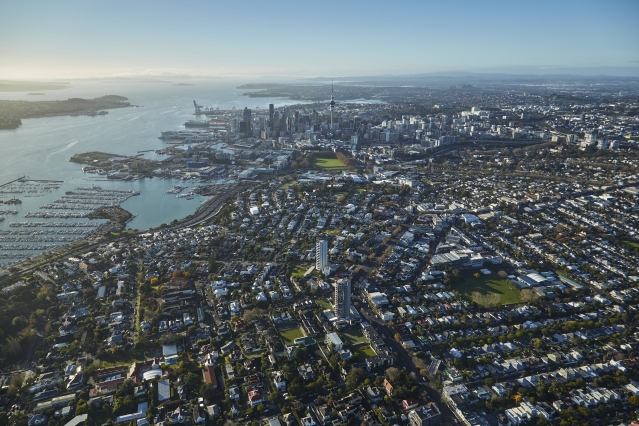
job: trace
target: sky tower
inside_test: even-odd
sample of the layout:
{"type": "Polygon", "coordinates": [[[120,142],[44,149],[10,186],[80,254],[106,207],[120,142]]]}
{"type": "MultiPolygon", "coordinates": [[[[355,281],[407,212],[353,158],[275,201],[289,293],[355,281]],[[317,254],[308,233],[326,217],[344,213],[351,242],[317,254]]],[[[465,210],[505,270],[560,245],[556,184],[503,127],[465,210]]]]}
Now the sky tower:
{"type": "Polygon", "coordinates": [[[335,104],[333,92],[333,82],[332,80],[331,95],[330,107],[331,121],[331,131],[333,128],[333,112],[335,104]]]}

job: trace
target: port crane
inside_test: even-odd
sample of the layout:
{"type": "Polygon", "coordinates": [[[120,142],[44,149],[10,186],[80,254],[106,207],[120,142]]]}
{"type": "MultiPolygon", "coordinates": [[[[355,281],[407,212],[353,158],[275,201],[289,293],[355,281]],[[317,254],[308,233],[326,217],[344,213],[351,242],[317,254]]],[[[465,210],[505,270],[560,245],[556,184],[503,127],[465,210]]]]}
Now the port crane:
{"type": "Polygon", "coordinates": [[[195,100],[193,100],[193,102],[195,109],[195,113],[196,115],[200,115],[201,113],[202,106],[197,104],[195,100]]]}

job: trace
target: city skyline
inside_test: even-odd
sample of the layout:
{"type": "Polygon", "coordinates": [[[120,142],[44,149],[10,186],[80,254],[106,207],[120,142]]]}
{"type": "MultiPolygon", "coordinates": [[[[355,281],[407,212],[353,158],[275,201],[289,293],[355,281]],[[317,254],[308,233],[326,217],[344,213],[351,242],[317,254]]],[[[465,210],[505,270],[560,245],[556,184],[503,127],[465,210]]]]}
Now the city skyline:
{"type": "Polygon", "coordinates": [[[612,3],[567,1],[526,3],[494,2],[480,7],[474,2],[460,1],[450,4],[405,1],[391,6],[380,2],[351,2],[344,4],[331,1],[318,4],[278,3],[279,7],[269,4],[248,1],[241,4],[191,2],[176,4],[167,2],[105,3],[62,2],[6,3],[0,9],[0,78],[74,78],[154,75],[216,77],[309,77],[322,75],[343,76],[390,74],[398,75],[455,71],[481,72],[601,74],[639,76],[639,55],[636,48],[639,31],[632,21],[639,11],[639,2],[621,0],[612,3]]]}

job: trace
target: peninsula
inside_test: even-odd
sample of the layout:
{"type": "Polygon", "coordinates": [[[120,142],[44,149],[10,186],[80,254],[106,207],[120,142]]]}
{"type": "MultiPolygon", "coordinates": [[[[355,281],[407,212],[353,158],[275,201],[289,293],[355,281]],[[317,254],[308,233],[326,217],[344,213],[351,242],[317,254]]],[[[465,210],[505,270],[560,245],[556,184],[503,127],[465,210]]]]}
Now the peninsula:
{"type": "Polygon", "coordinates": [[[50,82],[28,81],[0,80],[0,92],[27,92],[31,91],[54,90],[60,90],[69,87],[69,83],[63,82],[50,82]]]}
{"type": "Polygon", "coordinates": [[[21,125],[21,119],[54,116],[102,115],[106,114],[106,109],[120,108],[132,106],[125,97],[114,95],[108,95],[97,98],[91,99],[72,98],[61,101],[33,101],[11,100],[0,100],[0,129],[15,129],[21,125]]]}

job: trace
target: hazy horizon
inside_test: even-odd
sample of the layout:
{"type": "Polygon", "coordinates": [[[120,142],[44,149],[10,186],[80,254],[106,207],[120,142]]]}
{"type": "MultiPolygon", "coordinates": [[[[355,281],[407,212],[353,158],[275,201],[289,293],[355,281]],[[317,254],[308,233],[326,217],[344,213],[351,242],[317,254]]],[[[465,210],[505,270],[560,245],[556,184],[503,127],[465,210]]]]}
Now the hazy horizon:
{"type": "Polygon", "coordinates": [[[241,3],[144,1],[85,2],[71,0],[56,2],[43,1],[3,3],[0,10],[0,79],[57,79],[126,77],[245,78],[304,78],[322,76],[342,77],[392,75],[396,76],[443,72],[639,76],[639,30],[634,21],[639,14],[639,1],[625,0],[608,2],[588,1],[544,1],[520,3],[501,1],[480,4],[469,1],[427,3],[408,1],[391,4],[373,1],[299,3],[286,1],[274,3],[247,1],[241,3]]]}

